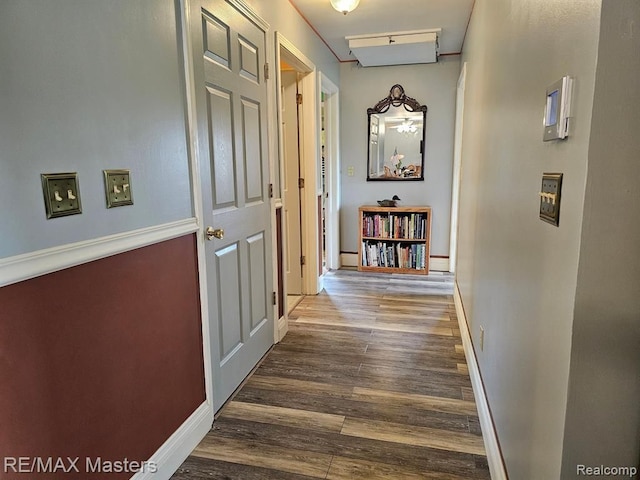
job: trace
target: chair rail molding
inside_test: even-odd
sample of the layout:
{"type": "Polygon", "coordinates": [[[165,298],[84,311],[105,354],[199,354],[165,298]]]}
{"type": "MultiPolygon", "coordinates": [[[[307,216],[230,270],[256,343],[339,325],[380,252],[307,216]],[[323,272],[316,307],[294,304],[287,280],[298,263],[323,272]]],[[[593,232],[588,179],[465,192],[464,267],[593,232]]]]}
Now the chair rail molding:
{"type": "Polygon", "coordinates": [[[0,259],[0,287],[93,261],[113,255],[190,234],[198,231],[199,227],[195,217],[182,220],[93,239],[59,246],[10,257],[0,259]]]}

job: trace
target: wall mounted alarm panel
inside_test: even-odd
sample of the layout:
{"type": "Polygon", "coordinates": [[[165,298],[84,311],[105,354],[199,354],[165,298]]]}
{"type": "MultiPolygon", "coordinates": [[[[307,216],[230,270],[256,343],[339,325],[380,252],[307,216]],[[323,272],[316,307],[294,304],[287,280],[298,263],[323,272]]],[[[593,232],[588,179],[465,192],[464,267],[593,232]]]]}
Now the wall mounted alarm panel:
{"type": "Polygon", "coordinates": [[[570,76],[566,76],[546,89],[546,102],[544,116],[544,131],[543,140],[547,141],[566,138],[568,134],[570,112],[573,80],[570,76]]]}

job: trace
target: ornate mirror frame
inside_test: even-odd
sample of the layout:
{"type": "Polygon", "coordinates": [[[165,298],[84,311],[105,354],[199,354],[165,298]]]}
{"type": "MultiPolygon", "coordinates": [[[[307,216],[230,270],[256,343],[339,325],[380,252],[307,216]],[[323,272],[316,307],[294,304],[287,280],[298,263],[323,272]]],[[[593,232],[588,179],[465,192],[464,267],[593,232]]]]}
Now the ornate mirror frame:
{"type": "Polygon", "coordinates": [[[391,181],[424,180],[424,164],[426,147],[426,120],[427,106],[406,95],[402,86],[398,84],[391,86],[389,95],[381,100],[373,107],[367,109],[368,123],[368,144],[367,181],[391,181]],[[394,143],[387,140],[387,129],[396,129],[396,138],[402,128],[407,140],[398,152],[398,145],[390,146],[394,143]],[[390,125],[395,122],[405,125],[390,125]]]}

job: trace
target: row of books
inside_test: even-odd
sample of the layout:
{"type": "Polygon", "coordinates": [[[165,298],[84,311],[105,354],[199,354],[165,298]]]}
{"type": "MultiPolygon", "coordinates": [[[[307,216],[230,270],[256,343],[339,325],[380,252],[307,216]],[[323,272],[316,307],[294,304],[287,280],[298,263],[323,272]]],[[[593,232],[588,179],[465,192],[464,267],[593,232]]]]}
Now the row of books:
{"type": "Polygon", "coordinates": [[[426,234],[427,214],[423,213],[397,214],[389,213],[391,214],[364,214],[362,219],[363,237],[386,238],[419,239],[426,239],[426,234]]]}
{"type": "Polygon", "coordinates": [[[404,244],[383,242],[362,241],[362,266],[367,266],[390,267],[421,270],[425,270],[426,258],[426,244],[412,244],[408,245],[404,244]]]}

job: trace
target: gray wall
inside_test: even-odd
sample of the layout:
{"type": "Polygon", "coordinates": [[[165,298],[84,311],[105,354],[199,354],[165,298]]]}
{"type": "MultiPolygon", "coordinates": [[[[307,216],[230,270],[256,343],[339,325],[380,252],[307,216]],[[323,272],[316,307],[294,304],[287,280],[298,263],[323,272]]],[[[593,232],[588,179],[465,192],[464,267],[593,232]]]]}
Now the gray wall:
{"type": "Polygon", "coordinates": [[[583,210],[599,30],[600,0],[531,0],[523,3],[509,0],[477,0],[464,46],[463,61],[467,62],[457,280],[509,476],[514,479],[547,480],[560,478],[579,252],[582,230],[583,210]],[[577,78],[573,100],[574,116],[570,137],[566,141],[542,142],[542,122],[546,87],[569,73],[577,78]],[[555,227],[538,219],[540,185],[542,172],[564,172],[560,226],[555,227]],[[484,350],[479,347],[480,326],[485,329],[484,350]]]}
{"type": "MultiPolygon", "coordinates": [[[[338,85],[340,81],[339,64],[336,58],[326,46],[317,34],[313,31],[288,0],[245,0],[247,4],[251,5],[255,10],[269,25],[272,32],[280,32],[284,37],[295,45],[315,66],[317,71],[322,71],[334,84],[338,85]]],[[[271,49],[275,43],[275,36],[269,35],[268,41],[272,42],[271,49]]],[[[274,73],[277,66],[272,69],[274,73]]]]}
{"type": "Polygon", "coordinates": [[[635,30],[640,23],[640,3],[635,0],[605,0],[603,4],[588,170],[572,340],[572,353],[562,475],[563,480],[577,478],[575,465],[637,465],[640,455],[640,257],[638,250],[640,243],[640,135],[640,91],[637,86],[640,75],[640,37],[635,30]]]}
{"type": "Polygon", "coordinates": [[[431,255],[449,256],[449,245],[454,124],[456,87],[460,69],[459,56],[443,57],[436,64],[361,68],[355,63],[342,63],[340,69],[340,90],[341,170],[340,174],[342,195],[340,218],[341,240],[341,252],[356,252],[358,248],[358,206],[375,204],[378,199],[391,198],[396,193],[402,200],[402,205],[430,205],[433,210],[431,255]],[[425,181],[393,182],[367,182],[367,109],[389,94],[390,88],[397,83],[402,84],[406,94],[428,107],[426,126],[426,156],[424,168],[425,181]],[[348,176],[348,167],[353,167],[354,175],[348,176]]]}
{"type": "MultiPolygon", "coordinates": [[[[171,0],[152,0],[68,1],[31,0],[0,2],[0,202],[0,226],[0,258],[193,217],[185,121],[185,104],[175,2],[171,0]],[[78,171],[83,213],[79,215],[47,220],[39,174],[78,171]],[[134,206],[106,209],[102,169],[130,168],[134,206]]],[[[272,27],[268,37],[271,64],[275,65],[273,32],[280,31],[291,41],[335,83],[339,82],[338,61],[287,0],[255,0],[249,2],[272,27]]]]}
{"type": "Polygon", "coordinates": [[[176,14],[173,0],[134,2],[123,0],[68,2],[44,0],[0,2],[0,186],[0,226],[0,258],[191,217],[192,213],[185,129],[183,89],[176,31],[176,14]],[[78,171],[83,213],[79,215],[46,220],[40,174],[78,171]],[[134,205],[106,210],[102,169],[130,168],[134,205]]]}

